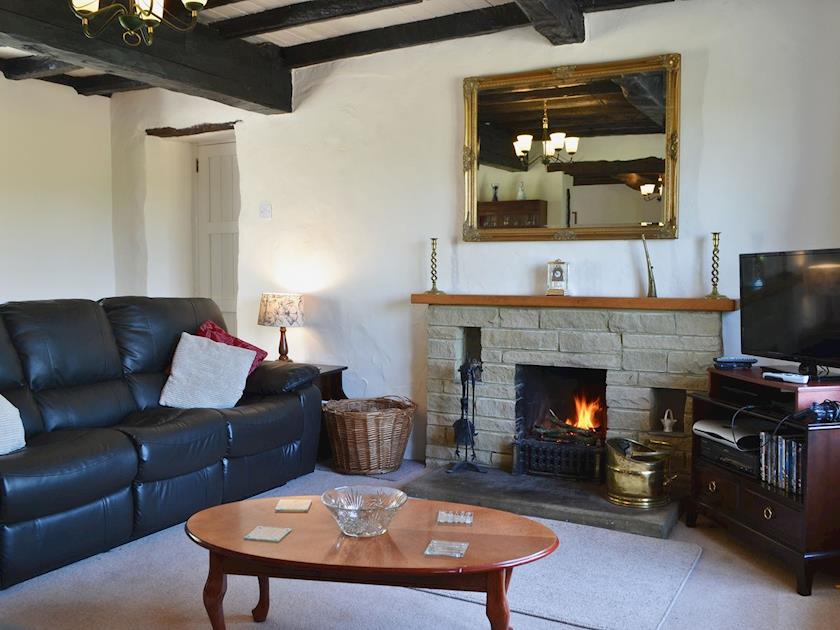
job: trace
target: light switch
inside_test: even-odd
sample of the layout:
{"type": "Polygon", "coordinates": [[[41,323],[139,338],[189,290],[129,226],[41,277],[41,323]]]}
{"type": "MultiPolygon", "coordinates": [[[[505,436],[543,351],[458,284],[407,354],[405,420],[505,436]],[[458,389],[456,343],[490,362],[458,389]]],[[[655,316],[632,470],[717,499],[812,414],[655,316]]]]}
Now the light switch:
{"type": "Polygon", "coordinates": [[[271,203],[267,201],[260,202],[259,211],[259,217],[262,219],[271,219],[273,214],[273,209],[271,203]]]}

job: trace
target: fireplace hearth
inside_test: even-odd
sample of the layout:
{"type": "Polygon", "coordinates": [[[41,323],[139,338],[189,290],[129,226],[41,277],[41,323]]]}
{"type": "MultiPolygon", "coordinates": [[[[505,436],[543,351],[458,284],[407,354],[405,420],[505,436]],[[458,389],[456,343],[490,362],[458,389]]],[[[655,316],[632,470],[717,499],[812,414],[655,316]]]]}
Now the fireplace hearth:
{"type": "Polygon", "coordinates": [[[582,480],[603,481],[604,446],[607,428],[606,385],[606,370],[581,368],[526,365],[517,365],[515,373],[516,400],[515,404],[516,424],[513,452],[513,473],[547,475],[582,480]]]}

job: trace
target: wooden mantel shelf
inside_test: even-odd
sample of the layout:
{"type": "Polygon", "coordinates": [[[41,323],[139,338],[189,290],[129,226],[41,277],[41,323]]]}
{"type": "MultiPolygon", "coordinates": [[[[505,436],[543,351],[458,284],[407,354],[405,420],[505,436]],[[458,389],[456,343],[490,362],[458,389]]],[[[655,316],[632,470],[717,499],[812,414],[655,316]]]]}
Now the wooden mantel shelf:
{"type": "Polygon", "coordinates": [[[591,297],[577,296],[509,295],[443,294],[422,294],[411,294],[411,304],[463,306],[541,307],[631,310],[699,311],[712,312],[730,312],[738,309],[738,301],[733,299],[679,298],[591,297]]]}

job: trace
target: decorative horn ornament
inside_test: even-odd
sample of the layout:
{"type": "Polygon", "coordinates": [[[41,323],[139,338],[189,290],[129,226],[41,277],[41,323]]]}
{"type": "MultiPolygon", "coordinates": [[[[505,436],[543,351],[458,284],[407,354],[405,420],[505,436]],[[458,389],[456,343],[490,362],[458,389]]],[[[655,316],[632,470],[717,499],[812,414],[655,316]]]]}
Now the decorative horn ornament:
{"type": "Polygon", "coordinates": [[[648,278],[648,286],[647,297],[652,298],[657,298],[657,292],[652,262],[649,253],[646,239],[644,233],[641,237],[646,258],[648,278]]]}

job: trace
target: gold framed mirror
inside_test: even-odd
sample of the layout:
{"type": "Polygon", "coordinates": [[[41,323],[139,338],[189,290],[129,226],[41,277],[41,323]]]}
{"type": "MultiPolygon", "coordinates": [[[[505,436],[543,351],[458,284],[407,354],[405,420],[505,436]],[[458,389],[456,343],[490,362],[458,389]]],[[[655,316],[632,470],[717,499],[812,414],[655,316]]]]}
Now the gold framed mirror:
{"type": "Polygon", "coordinates": [[[463,236],[465,241],[504,241],[598,239],[678,238],[678,199],[680,91],[680,54],[668,54],[640,59],[584,65],[563,66],[522,73],[468,78],[464,80],[465,114],[465,140],[463,166],[465,175],[465,208],[463,236]]]}

